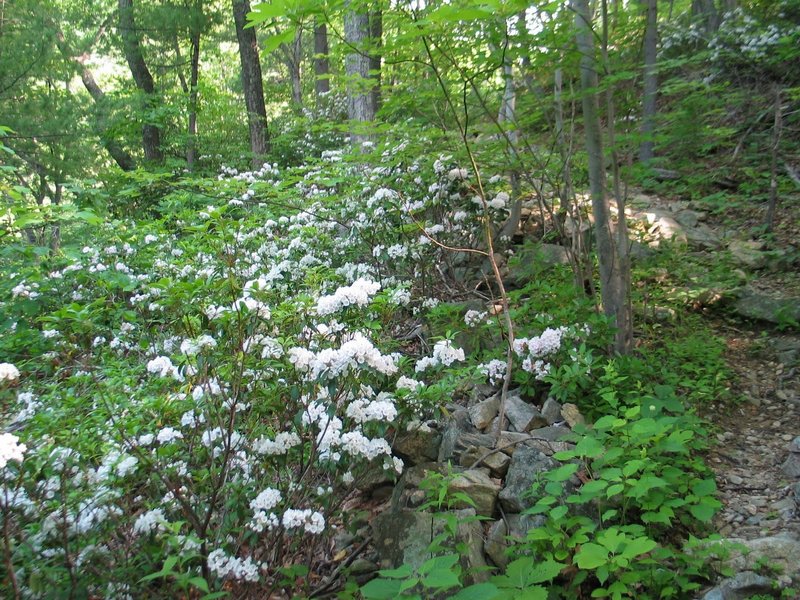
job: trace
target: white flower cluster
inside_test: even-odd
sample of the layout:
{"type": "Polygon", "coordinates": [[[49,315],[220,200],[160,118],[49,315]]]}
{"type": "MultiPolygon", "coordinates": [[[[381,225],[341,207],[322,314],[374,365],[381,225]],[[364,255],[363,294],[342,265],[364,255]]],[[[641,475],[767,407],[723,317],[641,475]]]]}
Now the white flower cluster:
{"type": "Polygon", "coordinates": [[[27,448],[25,444],[19,444],[19,437],[12,434],[4,433],[0,435],[0,469],[4,468],[9,461],[13,460],[19,462],[23,461],[23,455],[27,448]]]}
{"type": "Polygon", "coordinates": [[[448,340],[441,340],[434,345],[433,352],[431,357],[424,357],[416,362],[415,369],[416,372],[423,372],[431,367],[441,366],[449,366],[457,361],[464,361],[465,357],[464,350],[453,346],[452,341],[448,340]]]}
{"type": "Polygon", "coordinates": [[[147,371],[152,374],[155,374],[161,377],[172,377],[181,382],[183,379],[177,368],[167,356],[159,356],[147,362],[147,371]]]}
{"type": "Polygon", "coordinates": [[[205,334],[193,339],[186,339],[181,342],[180,351],[185,355],[190,357],[195,356],[205,349],[211,348],[215,348],[217,344],[216,340],[212,337],[206,334],[205,334]]]}
{"type": "Polygon", "coordinates": [[[370,421],[393,422],[397,416],[397,410],[393,401],[387,394],[380,394],[377,399],[371,401],[365,398],[355,400],[349,404],[346,410],[346,415],[357,423],[362,424],[370,421]]]}
{"type": "Polygon", "coordinates": [[[418,390],[419,388],[424,386],[423,382],[405,376],[401,376],[396,383],[396,390],[406,390],[414,392],[418,390]]]}
{"type": "Polygon", "coordinates": [[[277,455],[284,455],[293,447],[299,446],[302,442],[301,438],[294,432],[280,432],[275,436],[275,440],[271,440],[265,437],[261,437],[252,444],[252,450],[257,453],[270,456],[277,455]]]}
{"type": "Polygon", "coordinates": [[[290,349],[288,353],[290,362],[300,371],[307,372],[311,379],[316,379],[321,377],[334,378],[356,368],[363,366],[368,366],[385,375],[393,375],[397,370],[396,360],[394,356],[381,354],[379,350],[360,332],[352,333],[351,339],[343,343],[339,349],[328,348],[315,353],[304,348],[296,347],[290,349]]]}
{"type": "Polygon", "coordinates": [[[208,567],[220,579],[228,578],[250,582],[255,582],[259,581],[259,569],[264,566],[257,564],[249,557],[242,559],[233,556],[229,556],[221,549],[217,549],[209,553],[207,561],[208,567]]]}
{"type": "Polygon", "coordinates": [[[303,527],[306,532],[313,534],[319,534],[323,532],[325,527],[325,521],[324,517],[321,513],[307,509],[287,509],[284,513],[282,519],[282,526],[288,530],[303,527]]]}
{"type": "Polygon", "coordinates": [[[502,382],[505,377],[507,369],[507,365],[506,361],[494,359],[484,364],[479,365],[478,369],[480,373],[487,377],[489,381],[492,385],[496,385],[502,382]]]}
{"type": "Polygon", "coordinates": [[[471,309],[466,312],[464,319],[465,325],[471,328],[475,327],[483,321],[486,317],[488,313],[485,311],[479,311],[471,309]]]}
{"type": "Polygon", "coordinates": [[[569,327],[547,328],[539,336],[530,338],[519,338],[514,341],[513,348],[516,354],[523,358],[522,368],[526,371],[532,373],[541,381],[550,371],[550,364],[542,359],[560,350],[564,335],[568,333],[569,327]]]}
{"type": "Polygon", "coordinates": [[[10,363],[0,363],[0,382],[5,381],[15,381],[20,378],[20,373],[16,366],[10,363]]]}
{"type": "Polygon", "coordinates": [[[164,531],[164,526],[167,522],[162,509],[154,509],[144,513],[137,518],[133,527],[133,533],[139,535],[146,535],[158,531],[164,531]]]}
{"type": "Polygon", "coordinates": [[[250,508],[254,511],[269,511],[279,504],[282,499],[281,491],[273,488],[266,488],[255,497],[250,503],[250,508]]]}
{"type": "Polygon", "coordinates": [[[380,284],[363,278],[359,278],[351,285],[338,288],[332,295],[324,296],[320,297],[317,303],[316,310],[318,315],[328,315],[353,305],[363,307],[367,305],[371,299],[380,289],[380,284]]]}
{"type": "Polygon", "coordinates": [[[509,194],[505,192],[500,192],[493,198],[487,203],[489,207],[498,210],[505,209],[510,199],[509,194]]]}

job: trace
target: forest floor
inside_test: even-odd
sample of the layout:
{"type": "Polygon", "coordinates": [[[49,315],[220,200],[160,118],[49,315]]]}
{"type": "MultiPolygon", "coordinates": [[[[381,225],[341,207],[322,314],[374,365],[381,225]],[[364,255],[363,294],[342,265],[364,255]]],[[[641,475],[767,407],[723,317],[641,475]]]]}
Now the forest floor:
{"type": "MultiPolygon", "coordinates": [[[[699,413],[710,422],[715,442],[707,457],[709,465],[715,472],[723,509],[717,514],[714,525],[723,536],[754,539],[784,532],[800,533],[800,483],[786,475],[781,467],[789,455],[792,442],[800,435],[800,332],[796,323],[782,327],[773,324],[743,319],[727,312],[706,309],[704,320],[713,332],[725,342],[724,359],[732,376],[728,382],[731,393],[727,399],[715,401],[701,407],[699,413]]],[[[800,273],[797,268],[797,241],[800,237],[800,205],[794,201],[778,211],[774,229],[765,248],[773,252],[772,256],[789,257],[778,267],[769,262],[763,268],[747,269],[746,286],[771,296],[793,299],[800,299],[800,273]]],[[[727,211],[709,212],[706,224],[724,241],[727,237],[726,232],[757,232],[763,223],[764,205],[743,203],[727,211]]],[[[726,247],[724,243],[718,248],[704,251],[706,264],[718,264],[727,259],[726,247]]],[[[653,198],[655,207],[667,208],[669,203],[653,198]]]]}

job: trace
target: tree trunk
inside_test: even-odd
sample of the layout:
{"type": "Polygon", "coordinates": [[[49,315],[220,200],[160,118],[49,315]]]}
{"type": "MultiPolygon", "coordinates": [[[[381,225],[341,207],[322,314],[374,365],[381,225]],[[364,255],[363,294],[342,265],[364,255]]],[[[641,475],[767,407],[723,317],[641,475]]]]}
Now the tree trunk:
{"type": "Polygon", "coordinates": [[[500,233],[501,237],[512,238],[519,228],[521,215],[520,178],[518,167],[518,153],[517,149],[519,133],[516,124],[516,88],[514,80],[513,64],[507,56],[503,64],[504,89],[498,116],[498,123],[509,129],[507,133],[508,137],[508,142],[511,146],[509,155],[512,162],[512,168],[508,171],[512,190],[512,203],[510,207],[510,213],[500,233]]]}
{"type": "Polygon", "coordinates": [[[656,67],[657,55],[657,0],[645,0],[646,22],[644,41],[643,105],[641,129],[642,139],[639,150],[639,161],[645,164],[654,158],[654,142],[653,137],[655,129],[655,120],[657,109],[657,99],[658,83],[656,67]]]}
{"type": "Polygon", "coordinates": [[[330,89],[330,83],[329,79],[330,75],[329,69],[327,28],[325,23],[318,20],[314,28],[314,51],[315,93],[317,104],[319,104],[323,96],[329,93],[330,89]]]}
{"type": "Polygon", "coordinates": [[[259,59],[255,28],[245,28],[247,23],[246,16],[251,10],[249,0],[232,0],[232,4],[242,70],[242,84],[248,118],[253,167],[257,167],[263,162],[265,155],[269,152],[270,144],[263,90],[262,74],[259,59]]]}
{"type": "Polygon", "coordinates": [[[354,144],[360,144],[368,140],[369,136],[364,130],[364,123],[375,120],[374,106],[371,93],[372,83],[369,76],[370,68],[370,59],[367,48],[370,35],[370,20],[368,14],[348,9],[345,15],[344,23],[345,27],[345,39],[350,48],[345,58],[345,70],[347,78],[348,116],[351,122],[351,138],[354,144]]]}
{"type": "Polygon", "coordinates": [[[299,110],[302,106],[302,79],[301,75],[302,55],[302,26],[297,26],[294,37],[290,44],[281,44],[281,50],[284,56],[286,66],[289,74],[292,92],[292,102],[295,108],[299,110]]]}
{"type": "MultiPolygon", "coordinates": [[[[153,78],[144,59],[136,29],[133,11],[133,0],[118,0],[119,18],[119,30],[123,43],[124,54],[137,88],[145,95],[145,121],[149,119],[148,113],[154,108],[157,103],[153,78]]],[[[158,162],[163,161],[163,155],[160,145],[160,130],[157,125],[145,122],[142,127],[143,147],[145,159],[149,161],[158,162]]]]}
{"type": "Polygon", "coordinates": [[[621,272],[622,265],[612,232],[610,206],[607,196],[597,90],[598,86],[594,38],[591,27],[592,19],[587,0],[572,0],[575,11],[576,39],[580,56],[580,68],[585,137],[588,160],[588,172],[599,267],[601,296],[604,312],[617,329],[615,347],[618,352],[623,353],[628,349],[626,342],[631,337],[630,320],[626,316],[628,305],[621,272]]]}
{"type": "Polygon", "coordinates": [[[770,174],[770,190],[768,208],[766,216],[765,224],[767,232],[771,232],[774,224],[774,218],[778,202],[778,191],[777,170],[779,150],[782,128],[782,119],[781,90],[777,85],[774,90],[774,112],[773,137],[771,147],[770,174]]]}
{"type": "Polygon", "coordinates": [[[70,49],[68,48],[62,31],[56,30],[56,36],[57,44],[62,55],[68,60],[73,62],[78,70],[83,85],[95,103],[94,128],[104,148],[123,171],[131,171],[136,169],[135,161],[125,149],[108,135],[105,110],[105,94],[97,83],[91,71],[86,65],[88,53],[81,56],[74,56],[70,49]]]}
{"type": "Polygon", "coordinates": [[[720,15],[714,0],[692,0],[692,5],[691,7],[693,15],[701,17],[704,23],[707,34],[713,34],[718,30],[721,23],[720,15]]]}
{"type": "Polygon", "coordinates": [[[189,108],[188,131],[187,147],[186,151],[187,165],[189,171],[193,171],[195,166],[197,150],[196,146],[197,138],[197,118],[198,96],[199,65],[200,47],[200,31],[192,32],[191,43],[191,67],[189,87],[189,108]]]}
{"type": "Polygon", "coordinates": [[[369,18],[370,22],[369,26],[370,30],[370,53],[369,62],[370,76],[374,81],[371,93],[371,98],[373,114],[376,114],[380,108],[382,100],[381,95],[381,68],[382,58],[381,54],[383,30],[382,10],[377,10],[370,13],[369,18]]]}

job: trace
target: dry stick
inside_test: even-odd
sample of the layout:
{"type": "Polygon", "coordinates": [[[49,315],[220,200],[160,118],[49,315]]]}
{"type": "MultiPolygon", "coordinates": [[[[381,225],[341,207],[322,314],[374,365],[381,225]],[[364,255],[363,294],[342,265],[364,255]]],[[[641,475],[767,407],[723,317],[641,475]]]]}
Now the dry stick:
{"type": "Polygon", "coordinates": [[[492,455],[502,451],[510,447],[533,440],[537,440],[546,444],[553,453],[557,451],[552,447],[551,442],[533,435],[530,435],[526,437],[495,448],[490,450],[478,458],[469,468],[471,470],[477,467],[487,458],[492,455]]]}
{"type": "MultiPolygon", "coordinates": [[[[514,332],[513,323],[510,316],[508,298],[495,256],[493,237],[488,207],[479,169],[469,143],[466,129],[459,118],[458,113],[434,60],[428,39],[426,35],[422,35],[421,38],[423,42],[430,66],[444,95],[446,103],[453,115],[464,147],[477,180],[479,196],[484,210],[483,221],[486,240],[488,248],[488,256],[499,292],[508,332],[507,349],[506,372],[503,383],[498,417],[498,425],[495,435],[495,444],[497,444],[505,421],[505,407],[513,366],[513,354],[514,332]]],[[[467,111],[466,102],[463,109],[467,111]]]]}
{"type": "Polygon", "coordinates": [[[328,591],[334,585],[335,581],[342,569],[348,567],[366,548],[371,540],[367,538],[353,550],[350,556],[339,564],[320,586],[310,592],[309,597],[313,598],[328,591]]]}

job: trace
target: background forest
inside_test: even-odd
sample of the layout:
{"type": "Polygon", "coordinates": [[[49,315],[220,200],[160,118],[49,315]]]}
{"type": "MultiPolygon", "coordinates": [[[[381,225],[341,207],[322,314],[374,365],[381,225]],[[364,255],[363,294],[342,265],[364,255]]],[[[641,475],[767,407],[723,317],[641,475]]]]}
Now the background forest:
{"type": "Polygon", "coordinates": [[[800,319],[800,2],[796,0],[573,0],[569,2],[396,0],[230,0],[0,0],[0,515],[1,593],[7,598],[694,598],[707,598],[798,597],[800,571],[789,559],[799,553],[800,451],[798,366],[800,319]],[[760,553],[744,566],[741,548],[757,541],[760,553]],[[730,458],[719,448],[736,445],[750,459],[730,458]]]}

